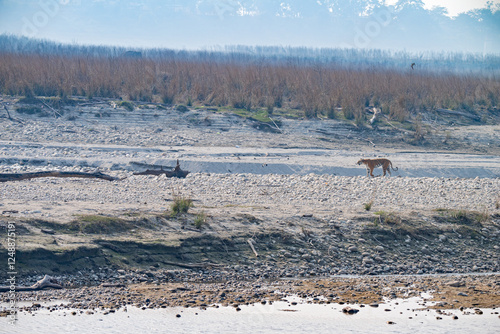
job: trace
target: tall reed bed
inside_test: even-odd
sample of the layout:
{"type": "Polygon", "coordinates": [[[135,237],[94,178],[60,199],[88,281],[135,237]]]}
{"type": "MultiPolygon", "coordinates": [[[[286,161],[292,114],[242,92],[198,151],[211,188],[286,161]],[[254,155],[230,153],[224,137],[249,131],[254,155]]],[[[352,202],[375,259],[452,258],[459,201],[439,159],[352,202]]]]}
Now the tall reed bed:
{"type": "Polygon", "coordinates": [[[371,105],[380,107],[385,114],[395,120],[404,121],[414,112],[439,108],[447,108],[465,110],[472,112],[479,107],[490,108],[497,106],[500,95],[500,82],[499,78],[468,74],[435,73],[409,69],[403,70],[345,67],[331,63],[269,62],[264,59],[249,62],[233,61],[228,56],[222,61],[215,59],[192,59],[188,57],[130,58],[120,56],[62,55],[25,54],[0,51],[0,93],[14,95],[108,97],[147,102],[178,103],[196,103],[215,106],[227,106],[252,110],[266,107],[271,113],[274,108],[289,108],[302,110],[306,117],[326,116],[358,120],[364,117],[364,108],[371,105]]]}

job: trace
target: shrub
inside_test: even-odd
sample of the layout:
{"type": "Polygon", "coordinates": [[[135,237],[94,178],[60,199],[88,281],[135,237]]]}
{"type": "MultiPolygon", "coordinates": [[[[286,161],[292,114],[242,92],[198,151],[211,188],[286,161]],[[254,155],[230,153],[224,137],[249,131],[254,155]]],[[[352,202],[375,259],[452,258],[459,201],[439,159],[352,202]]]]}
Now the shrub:
{"type": "Polygon", "coordinates": [[[173,104],[174,100],[174,96],[173,94],[169,94],[165,93],[166,94],[162,95],[162,99],[161,97],[163,103],[169,105],[173,104]]]}
{"type": "Polygon", "coordinates": [[[372,207],[373,203],[373,200],[372,200],[369,202],[364,204],[364,208],[366,211],[370,211],[372,207]]]}
{"type": "Polygon", "coordinates": [[[386,224],[391,225],[400,225],[402,221],[400,217],[394,213],[393,212],[379,211],[374,213],[376,214],[374,215],[379,215],[379,217],[380,221],[386,224]]]}
{"type": "Polygon", "coordinates": [[[189,208],[193,206],[192,201],[191,199],[179,196],[174,196],[174,201],[171,206],[171,214],[172,216],[176,216],[183,213],[187,213],[189,209],[189,208]]]}
{"type": "Polygon", "coordinates": [[[184,105],[177,105],[175,109],[180,112],[185,112],[189,111],[189,108],[184,105]]]}
{"type": "Polygon", "coordinates": [[[204,212],[200,212],[196,217],[194,221],[194,225],[197,229],[201,229],[203,226],[207,224],[207,216],[204,212]]]}
{"type": "Polygon", "coordinates": [[[118,105],[128,110],[129,111],[133,111],[135,107],[133,103],[128,101],[121,101],[118,105]]]}

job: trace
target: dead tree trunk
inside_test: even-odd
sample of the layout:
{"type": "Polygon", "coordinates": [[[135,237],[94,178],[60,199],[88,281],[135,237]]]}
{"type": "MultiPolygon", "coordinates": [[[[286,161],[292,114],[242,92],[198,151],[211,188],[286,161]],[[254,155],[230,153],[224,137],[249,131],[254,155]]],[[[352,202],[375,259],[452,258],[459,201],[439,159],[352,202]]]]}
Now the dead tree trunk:
{"type": "Polygon", "coordinates": [[[50,171],[41,171],[43,172],[20,173],[14,173],[0,174],[0,182],[15,181],[19,181],[29,179],[45,177],[67,177],[86,178],[94,178],[106,180],[111,181],[115,181],[120,179],[98,172],[94,173],[70,172],[50,171]]]}
{"type": "Polygon", "coordinates": [[[64,287],[61,285],[53,278],[51,276],[45,275],[42,279],[36,282],[36,283],[29,287],[16,287],[12,288],[11,286],[0,286],[0,292],[19,291],[34,291],[41,290],[47,288],[61,289],[64,287]]]}
{"type": "Polygon", "coordinates": [[[159,170],[149,170],[149,169],[143,172],[133,173],[135,175],[166,175],[167,177],[171,177],[184,178],[191,172],[182,170],[180,166],[179,160],[177,160],[177,164],[175,168],[173,170],[169,171],[161,169],[159,170]]]}

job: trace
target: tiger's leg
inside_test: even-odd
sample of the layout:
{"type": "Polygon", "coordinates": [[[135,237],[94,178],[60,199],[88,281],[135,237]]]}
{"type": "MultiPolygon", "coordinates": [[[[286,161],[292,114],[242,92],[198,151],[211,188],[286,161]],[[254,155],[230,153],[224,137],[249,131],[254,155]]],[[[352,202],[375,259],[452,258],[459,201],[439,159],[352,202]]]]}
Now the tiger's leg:
{"type": "Polygon", "coordinates": [[[370,168],[370,173],[371,177],[375,177],[373,174],[373,172],[374,168],[370,168]]]}
{"type": "Polygon", "coordinates": [[[367,169],[367,178],[370,174],[370,169],[367,165],[366,171],[367,169]]]}

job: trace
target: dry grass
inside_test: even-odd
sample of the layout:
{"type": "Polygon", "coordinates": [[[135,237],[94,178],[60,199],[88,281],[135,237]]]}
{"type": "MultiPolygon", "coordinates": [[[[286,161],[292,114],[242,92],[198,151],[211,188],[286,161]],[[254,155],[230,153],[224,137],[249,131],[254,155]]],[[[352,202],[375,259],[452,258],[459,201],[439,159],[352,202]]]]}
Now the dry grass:
{"type": "Polygon", "coordinates": [[[378,106],[390,119],[402,122],[424,110],[439,108],[457,109],[472,112],[479,107],[490,108],[497,106],[500,93],[500,82],[494,78],[488,79],[480,76],[423,72],[398,71],[387,69],[356,69],[320,63],[313,65],[282,62],[249,62],[211,59],[199,60],[172,58],[143,58],[133,59],[116,56],[100,56],[20,54],[0,52],[0,93],[11,95],[38,96],[75,96],[119,98],[134,101],[190,104],[194,103],[216,106],[227,106],[250,110],[264,108],[272,113],[275,108],[288,108],[302,110],[305,117],[318,117],[343,118],[361,123],[365,117],[365,106],[378,106]]]}
{"type": "Polygon", "coordinates": [[[370,211],[373,205],[374,201],[372,200],[371,200],[367,203],[366,203],[363,205],[365,210],[368,211],[370,211]]]}

